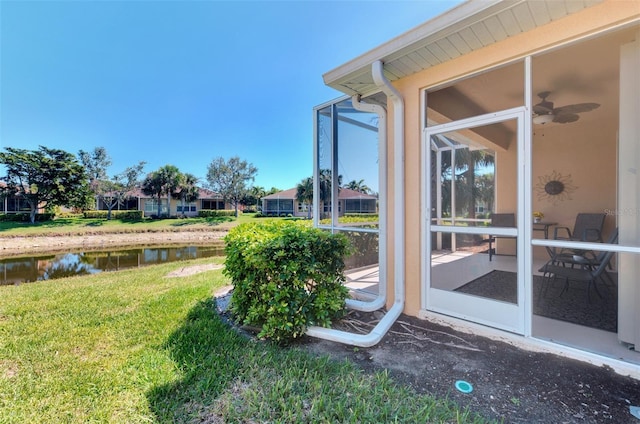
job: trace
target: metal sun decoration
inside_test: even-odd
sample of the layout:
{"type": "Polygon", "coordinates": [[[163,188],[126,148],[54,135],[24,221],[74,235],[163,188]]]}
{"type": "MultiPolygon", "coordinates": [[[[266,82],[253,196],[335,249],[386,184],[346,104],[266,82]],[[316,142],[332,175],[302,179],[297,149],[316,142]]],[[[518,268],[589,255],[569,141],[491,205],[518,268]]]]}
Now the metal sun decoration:
{"type": "Polygon", "coordinates": [[[538,182],[535,188],[537,195],[538,201],[546,200],[556,206],[559,201],[570,200],[572,199],[571,195],[578,187],[572,184],[571,174],[563,175],[554,170],[551,174],[538,177],[538,182]]]}

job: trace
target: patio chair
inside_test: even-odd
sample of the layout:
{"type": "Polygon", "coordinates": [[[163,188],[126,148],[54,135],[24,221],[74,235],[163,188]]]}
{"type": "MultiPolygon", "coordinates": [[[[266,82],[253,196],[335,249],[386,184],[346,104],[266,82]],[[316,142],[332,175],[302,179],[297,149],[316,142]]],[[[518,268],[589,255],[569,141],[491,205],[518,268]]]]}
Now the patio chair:
{"type": "MultiPolygon", "coordinates": [[[[516,227],[515,214],[513,213],[495,213],[491,215],[491,222],[490,226],[495,227],[509,227],[514,228],[516,227]]],[[[490,262],[495,254],[493,244],[497,238],[516,238],[512,236],[507,236],[489,235],[489,258],[490,262]]]]}
{"type": "MultiPolygon", "coordinates": [[[[593,251],[583,251],[578,254],[565,253],[559,254],[538,270],[543,273],[543,283],[540,288],[540,294],[542,294],[543,286],[545,286],[544,294],[546,295],[551,276],[557,277],[559,275],[565,277],[565,292],[568,284],[568,279],[574,279],[581,276],[584,281],[586,278],[586,272],[592,273],[592,278],[588,282],[593,283],[595,291],[599,294],[595,285],[595,279],[600,278],[604,281],[606,280],[613,285],[614,281],[607,271],[607,268],[612,268],[610,261],[612,256],[606,251],[601,251],[597,254],[593,251]]],[[[617,244],[619,232],[618,228],[615,228],[608,237],[606,244],[617,244]]]]}
{"type": "MultiPolygon", "coordinates": [[[[566,240],[596,242],[602,242],[602,230],[604,223],[605,213],[578,213],[574,224],[573,231],[568,227],[564,226],[554,227],[553,240],[566,240]]],[[[584,251],[561,248],[549,247],[545,247],[550,257],[550,263],[557,263],[562,262],[562,259],[570,258],[574,255],[582,255],[584,251]]]]}
{"type": "MultiPolygon", "coordinates": [[[[554,260],[555,264],[559,265],[572,267],[586,265],[591,266],[597,265],[602,262],[604,255],[607,252],[602,251],[597,254],[593,251],[566,251],[555,256],[554,260]]],[[[611,233],[605,243],[608,244],[617,244],[619,232],[617,227],[611,233]]]]}
{"type": "Polygon", "coordinates": [[[559,226],[554,228],[554,239],[559,240],[571,240],[597,242],[602,242],[601,232],[604,224],[605,214],[603,213],[578,213],[574,224],[573,231],[566,227],[559,226]]]}
{"type": "Polygon", "coordinates": [[[613,256],[617,252],[607,251],[599,255],[600,262],[590,260],[585,257],[583,257],[580,267],[571,267],[554,264],[548,264],[541,268],[544,272],[548,273],[547,286],[544,291],[545,297],[551,277],[555,279],[561,278],[565,280],[565,285],[560,295],[562,295],[569,288],[569,281],[575,281],[587,284],[587,298],[591,303],[590,290],[592,286],[600,298],[603,298],[599,291],[596,284],[597,280],[602,279],[613,256]]]}

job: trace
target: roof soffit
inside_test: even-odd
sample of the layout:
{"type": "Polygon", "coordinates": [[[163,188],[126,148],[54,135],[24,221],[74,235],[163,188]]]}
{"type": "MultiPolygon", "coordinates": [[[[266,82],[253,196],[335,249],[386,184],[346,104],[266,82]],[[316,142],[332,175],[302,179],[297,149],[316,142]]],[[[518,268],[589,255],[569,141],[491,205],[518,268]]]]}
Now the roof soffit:
{"type": "Polygon", "coordinates": [[[323,75],[326,84],[338,90],[351,95],[358,93],[365,95],[378,90],[371,76],[370,66],[374,61],[383,60],[385,76],[392,81],[397,80],[516,35],[533,29],[601,2],[603,0],[542,0],[538,1],[522,0],[471,0],[409,31],[323,75]]]}

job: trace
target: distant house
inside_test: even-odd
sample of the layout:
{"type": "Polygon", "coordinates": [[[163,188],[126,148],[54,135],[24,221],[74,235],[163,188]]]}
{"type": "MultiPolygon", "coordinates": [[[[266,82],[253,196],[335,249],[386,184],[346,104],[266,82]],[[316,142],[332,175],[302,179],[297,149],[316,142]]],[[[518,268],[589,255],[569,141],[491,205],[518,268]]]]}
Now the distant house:
{"type": "MultiPolygon", "coordinates": [[[[369,213],[373,214],[377,213],[377,197],[372,195],[345,188],[341,188],[339,191],[339,214],[340,216],[351,213],[369,213]]],[[[329,203],[323,206],[324,212],[330,212],[331,208],[331,204],[329,203]]]]}
{"type": "Polygon", "coordinates": [[[7,196],[3,195],[0,198],[0,213],[30,213],[30,207],[28,203],[24,198],[19,195],[11,195],[7,196]]]}
{"type": "MultiPolygon", "coordinates": [[[[200,188],[198,199],[193,202],[188,202],[183,205],[180,199],[171,199],[169,211],[169,216],[175,216],[182,215],[190,217],[198,216],[198,212],[202,210],[217,210],[232,209],[231,205],[224,202],[222,196],[208,189],[200,188]]],[[[146,195],[139,189],[134,189],[125,200],[111,210],[140,210],[144,211],[144,216],[150,216],[158,214],[158,198],[146,195]]],[[[0,213],[7,213],[11,214],[20,213],[29,213],[30,207],[27,201],[23,197],[18,194],[14,195],[4,195],[0,194],[0,213]]],[[[167,215],[167,200],[165,195],[160,200],[161,215],[167,215]]],[[[107,210],[108,208],[103,199],[96,199],[96,210],[107,210]]],[[[6,184],[0,182],[0,188],[6,187],[6,184]]]]}
{"type": "Polygon", "coordinates": [[[307,205],[300,202],[296,199],[297,188],[292,188],[287,190],[282,191],[266,196],[262,198],[262,214],[269,216],[285,216],[289,215],[306,217],[308,214],[307,205]]]}
{"type": "MultiPolygon", "coordinates": [[[[183,205],[182,200],[171,198],[168,209],[166,196],[162,196],[160,200],[160,211],[161,215],[177,216],[181,215],[189,217],[193,217],[198,216],[198,212],[202,210],[216,210],[233,209],[230,205],[224,202],[222,196],[208,189],[200,188],[198,199],[192,202],[188,202],[183,205]]],[[[141,189],[135,189],[130,194],[122,203],[112,210],[142,210],[145,217],[153,216],[158,214],[158,200],[157,196],[150,196],[143,193],[141,189]]],[[[107,206],[101,201],[97,201],[97,210],[107,210],[107,206]]]]}
{"type": "MultiPolygon", "coordinates": [[[[262,198],[262,214],[269,216],[294,216],[305,217],[309,216],[309,211],[310,205],[298,201],[296,196],[297,192],[297,188],[292,188],[287,190],[282,191],[266,196],[262,198]]],[[[377,197],[346,188],[340,188],[338,198],[339,215],[342,216],[346,213],[377,213],[377,197]]],[[[331,202],[321,204],[324,213],[331,213],[331,202]]]]}
{"type": "MultiPolygon", "coordinates": [[[[30,213],[30,206],[26,199],[19,194],[5,195],[0,191],[0,213],[6,213],[10,214],[21,213],[30,213]]],[[[6,188],[6,183],[0,181],[0,190],[5,188],[6,188]]],[[[42,208],[37,211],[42,213],[42,208]]]]}

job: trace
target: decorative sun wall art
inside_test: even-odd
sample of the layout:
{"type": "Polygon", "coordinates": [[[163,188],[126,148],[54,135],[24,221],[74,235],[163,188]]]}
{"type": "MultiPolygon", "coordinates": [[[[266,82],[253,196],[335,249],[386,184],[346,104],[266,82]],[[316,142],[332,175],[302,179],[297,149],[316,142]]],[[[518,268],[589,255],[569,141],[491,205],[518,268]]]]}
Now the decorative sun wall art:
{"type": "Polygon", "coordinates": [[[556,206],[558,202],[572,199],[571,195],[578,187],[573,184],[571,174],[564,175],[554,170],[551,174],[538,177],[538,182],[535,187],[537,197],[539,201],[547,201],[556,206]]]}

